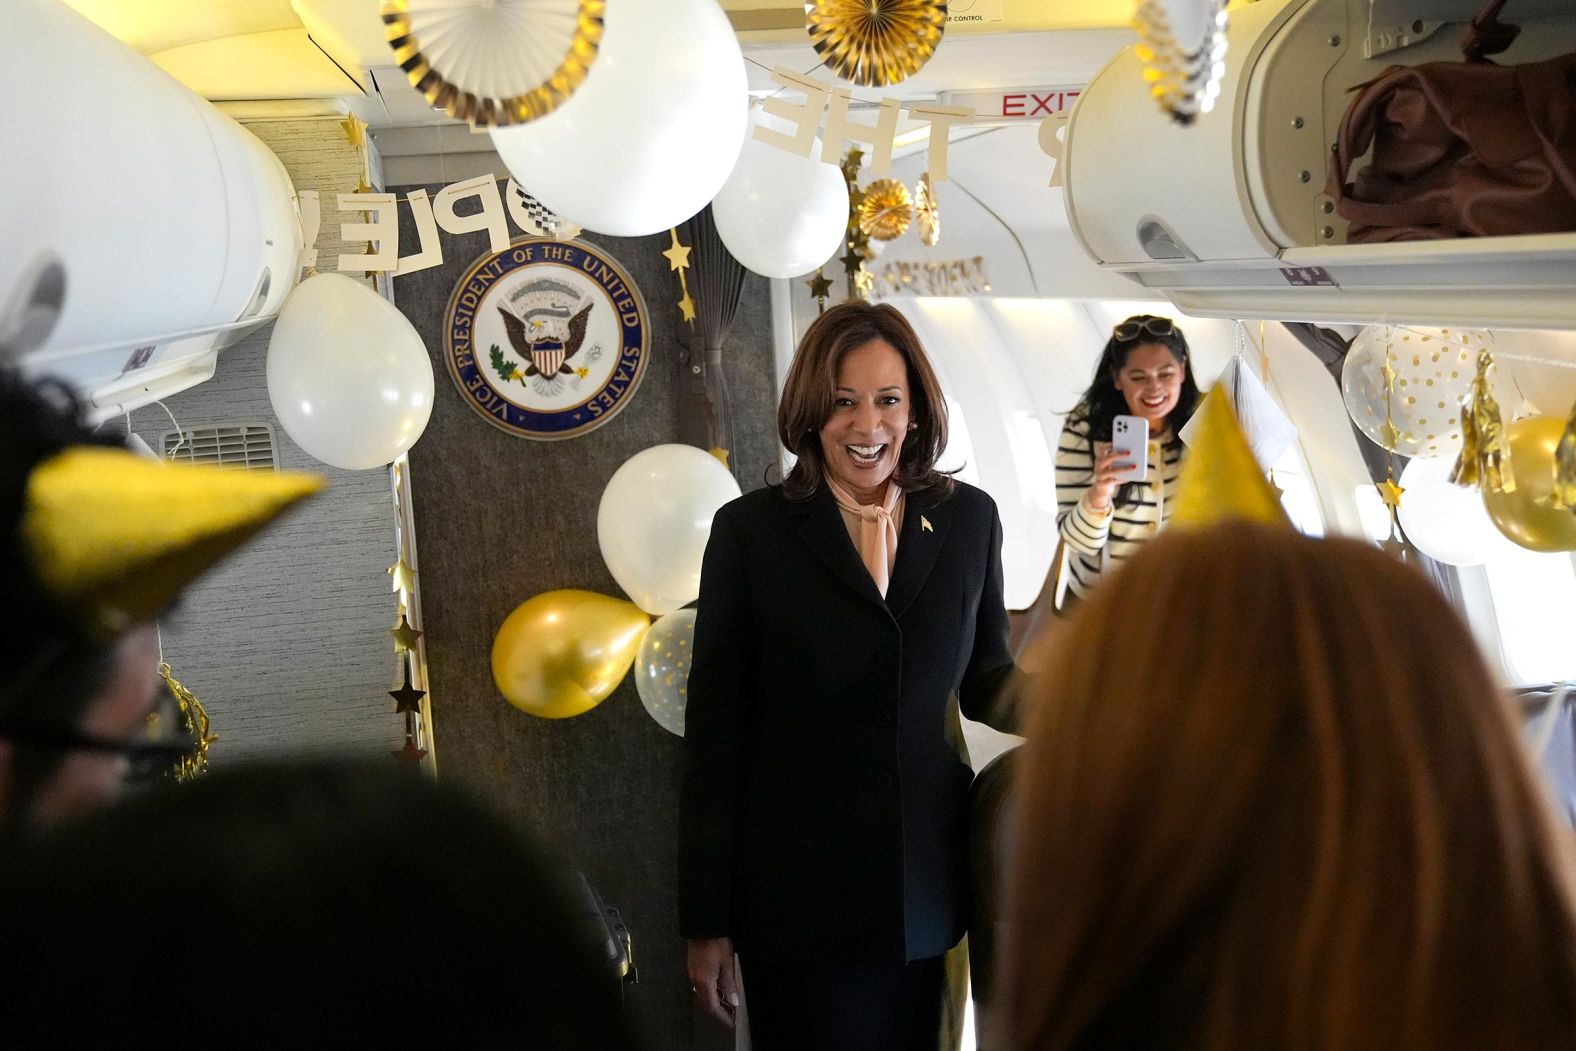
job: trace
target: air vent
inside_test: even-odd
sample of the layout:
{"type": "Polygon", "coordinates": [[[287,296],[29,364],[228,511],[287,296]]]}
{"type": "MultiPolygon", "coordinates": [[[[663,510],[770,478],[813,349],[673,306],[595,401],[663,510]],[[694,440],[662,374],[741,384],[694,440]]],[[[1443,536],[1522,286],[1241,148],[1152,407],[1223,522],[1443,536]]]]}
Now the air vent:
{"type": "Polygon", "coordinates": [[[163,434],[161,447],[165,458],[180,462],[239,467],[249,469],[272,470],[276,468],[274,435],[270,426],[261,423],[227,427],[198,428],[185,431],[170,431],[163,434]]]}

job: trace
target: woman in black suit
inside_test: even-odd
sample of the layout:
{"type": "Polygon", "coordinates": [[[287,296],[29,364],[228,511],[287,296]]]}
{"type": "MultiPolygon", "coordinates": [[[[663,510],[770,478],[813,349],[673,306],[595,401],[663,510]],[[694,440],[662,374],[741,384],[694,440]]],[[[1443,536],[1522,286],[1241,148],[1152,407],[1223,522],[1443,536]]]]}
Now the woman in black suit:
{"type": "Polygon", "coordinates": [[[704,560],[686,714],[686,765],[681,826],[680,903],[693,992],[710,1013],[730,1024],[737,1001],[734,954],[747,981],[751,1039],[756,1049],[935,1048],[939,1025],[944,955],[964,934],[966,810],[971,771],[948,736],[949,702],[956,694],[963,714],[1009,731],[1015,725],[1001,687],[1014,675],[1003,596],[1000,520],[989,496],[934,469],[948,435],[945,400],[911,325],[891,306],[849,302],[828,310],[806,331],[789,372],[778,414],[779,436],[798,461],[782,484],[749,493],[718,511],[704,560]]]}

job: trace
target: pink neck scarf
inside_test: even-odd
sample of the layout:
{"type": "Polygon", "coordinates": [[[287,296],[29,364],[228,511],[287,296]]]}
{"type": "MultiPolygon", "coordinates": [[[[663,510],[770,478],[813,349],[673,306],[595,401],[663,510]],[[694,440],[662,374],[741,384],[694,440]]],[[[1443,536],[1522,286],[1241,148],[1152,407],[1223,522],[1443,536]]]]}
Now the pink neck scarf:
{"type": "Polygon", "coordinates": [[[861,505],[852,494],[829,475],[824,478],[839,508],[859,519],[855,539],[856,549],[882,596],[886,595],[896,557],[903,490],[889,479],[884,502],[879,505],[861,505]]]}

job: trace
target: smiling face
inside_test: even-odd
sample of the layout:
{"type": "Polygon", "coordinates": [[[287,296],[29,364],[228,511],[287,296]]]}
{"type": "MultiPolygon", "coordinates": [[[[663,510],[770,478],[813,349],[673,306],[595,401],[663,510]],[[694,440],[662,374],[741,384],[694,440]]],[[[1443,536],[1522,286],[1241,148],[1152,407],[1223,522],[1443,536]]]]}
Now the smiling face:
{"type": "Polygon", "coordinates": [[[833,410],[819,432],[822,453],[828,474],[865,504],[876,503],[884,496],[886,483],[897,467],[910,422],[910,393],[906,364],[900,353],[887,341],[877,338],[846,352],[838,364],[833,410]]]}
{"type": "Polygon", "coordinates": [[[1164,429],[1166,417],[1178,406],[1185,375],[1185,365],[1168,345],[1161,343],[1143,343],[1129,350],[1125,362],[1117,369],[1113,384],[1123,395],[1131,415],[1142,417],[1149,421],[1151,435],[1157,435],[1164,429]]]}

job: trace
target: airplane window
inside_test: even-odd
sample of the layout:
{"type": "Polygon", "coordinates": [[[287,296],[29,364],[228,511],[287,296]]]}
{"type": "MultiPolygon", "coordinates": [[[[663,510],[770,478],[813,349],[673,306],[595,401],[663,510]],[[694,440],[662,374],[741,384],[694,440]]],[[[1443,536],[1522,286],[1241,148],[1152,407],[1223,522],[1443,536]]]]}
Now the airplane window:
{"type": "Polygon", "coordinates": [[[1355,487],[1354,498],[1365,534],[1376,543],[1381,543],[1390,537],[1392,527],[1389,511],[1380,495],[1373,485],[1365,484],[1355,487]]]}
{"type": "Polygon", "coordinates": [[[947,396],[948,424],[948,441],[937,463],[939,469],[955,473],[957,479],[972,485],[979,485],[978,462],[964,412],[954,397],[947,396]]]}
{"type": "Polygon", "coordinates": [[[1572,646],[1572,622],[1576,605],[1576,556],[1567,553],[1545,554],[1507,546],[1484,564],[1500,638],[1500,647],[1509,677],[1516,685],[1576,679],[1576,646],[1572,646]]]}
{"type": "Polygon", "coordinates": [[[1281,503],[1288,517],[1296,528],[1305,535],[1322,537],[1325,533],[1324,523],[1315,488],[1312,483],[1306,462],[1299,444],[1294,442],[1275,463],[1273,471],[1274,483],[1281,491],[1281,503]]]}

